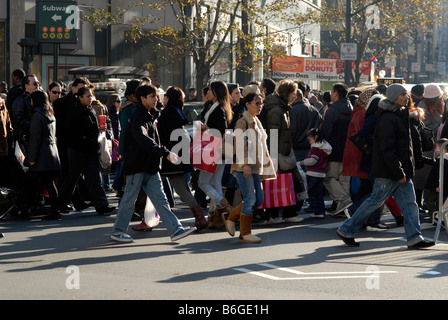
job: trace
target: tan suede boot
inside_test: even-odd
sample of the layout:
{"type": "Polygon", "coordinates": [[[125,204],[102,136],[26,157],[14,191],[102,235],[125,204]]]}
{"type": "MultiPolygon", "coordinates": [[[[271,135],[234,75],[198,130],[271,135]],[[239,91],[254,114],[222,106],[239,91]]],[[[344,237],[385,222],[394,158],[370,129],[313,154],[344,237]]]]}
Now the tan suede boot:
{"type": "Polygon", "coordinates": [[[229,212],[231,212],[233,208],[232,207],[225,198],[220,201],[220,205],[223,207],[224,211],[231,213],[229,212]]]}
{"type": "Polygon", "coordinates": [[[240,231],[239,242],[248,243],[261,243],[261,239],[251,234],[251,227],[253,216],[253,215],[240,214],[240,231]]]}
{"type": "Polygon", "coordinates": [[[229,213],[226,212],[222,213],[222,218],[223,218],[226,229],[230,236],[235,236],[235,222],[240,218],[241,210],[243,205],[242,203],[236,207],[229,213]]]}

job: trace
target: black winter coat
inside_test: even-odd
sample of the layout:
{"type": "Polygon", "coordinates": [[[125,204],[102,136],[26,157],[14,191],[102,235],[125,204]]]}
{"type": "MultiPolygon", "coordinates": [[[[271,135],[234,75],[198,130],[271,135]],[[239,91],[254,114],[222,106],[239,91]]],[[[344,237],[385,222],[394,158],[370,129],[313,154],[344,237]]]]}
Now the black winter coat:
{"type": "Polygon", "coordinates": [[[24,153],[27,154],[28,150],[28,145],[29,139],[31,118],[33,114],[33,108],[31,104],[30,93],[25,93],[14,100],[12,107],[12,122],[14,130],[14,135],[16,140],[25,148],[24,153]]]}
{"type": "MultiPolygon", "coordinates": [[[[188,148],[191,143],[189,133],[184,129],[184,125],[188,124],[188,120],[184,113],[178,108],[169,104],[162,111],[160,116],[157,121],[157,128],[160,138],[161,145],[165,146],[168,150],[172,150],[172,148],[182,141],[185,141],[182,143],[188,143],[188,148]],[[180,130],[184,135],[175,141],[171,141],[170,137],[174,130],[180,130]]],[[[176,174],[193,171],[193,166],[190,164],[182,164],[176,165],[167,160],[166,157],[162,159],[162,167],[161,174],[176,174]]],[[[183,157],[182,149],[178,154],[179,158],[183,157]]]]}
{"type": "Polygon", "coordinates": [[[31,122],[30,133],[29,150],[27,160],[36,163],[34,166],[30,167],[30,171],[37,172],[56,172],[60,171],[60,163],[55,134],[56,130],[56,120],[54,116],[48,116],[45,112],[42,107],[35,107],[31,122]]]}
{"type": "Polygon", "coordinates": [[[68,146],[83,152],[94,153],[98,154],[99,148],[98,138],[99,136],[99,127],[95,112],[91,106],[87,107],[76,101],[74,105],[68,112],[67,124],[68,126],[66,133],[67,142],[68,146]]]}
{"type": "Polygon", "coordinates": [[[327,140],[333,148],[333,150],[328,160],[336,162],[342,162],[347,138],[348,127],[351,121],[351,116],[353,108],[348,98],[345,97],[333,103],[325,115],[321,128],[320,134],[320,138],[327,140]]]}
{"type": "Polygon", "coordinates": [[[152,109],[150,113],[141,103],[138,103],[130,119],[125,131],[124,166],[124,172],[127,176],[139,173],[144,173],[155,174],[160,171],[161,158],[169,156],[169,150],[165,147],[160,145],[160,140],[155,121],[159,114],[158,110],[152,109]]]}
{"type": "Polygon", "coordinates": [[[290,112],[290,127],[292,138],[293,145],[293,149],[296,150],[310,149],[310,145],[307,139],[307,134],[310,129],[315,128],[319,128],[322,122],[322,117],[318,111],[315,107],[303,101],[301,101],[292,105],[292,109],[290,112]]]}
{"type": "Polygon", "coordinates": [[[56,119],[56,136],[58,140],[58,146],[65,148],[67,143],[67,136],[69,133],[69,124],[68,126],[70,111],[74,106],[76,101],[74,97],[72,92],[71,92],[65,96],[60,98],[53,102],[53,107],[56,119]]]}
{"type": "Polygon", "coordinates": [[[408,179],[414,178],[414,171],[415,167],[414,163],[413,148],[410,131],[410,124],[409,111],[405,108],[401,108],[393,102],[387,99],[384,99],[380,101],[378,110],[376,114],[376,123],[373,142],[372,173],[376,178],[384,178],[398,181],[405,177],[408,179]]]}

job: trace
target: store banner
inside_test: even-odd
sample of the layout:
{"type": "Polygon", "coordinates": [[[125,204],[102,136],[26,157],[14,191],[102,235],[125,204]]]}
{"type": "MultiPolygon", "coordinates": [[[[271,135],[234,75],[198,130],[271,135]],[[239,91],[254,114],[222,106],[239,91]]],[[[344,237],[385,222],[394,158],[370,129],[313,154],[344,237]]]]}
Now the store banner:
{"type": "MultiPolygon", "coordinates": [[[[334,59],[323,59],[300,57],[274,57],[272,70],[274,79],[281,79],[290,78],[299,79],[307,81],[309,80],[326,81],[344,81],[344,77],[345,61],[334,59]]],[[[371,69],[370,70],[371,61],[361,61],[359,68],[362,72],[360,81],[369,81],[371,69]]],[[[355,64],[353,61],[353,70],[355,70],[355,64]]]]}

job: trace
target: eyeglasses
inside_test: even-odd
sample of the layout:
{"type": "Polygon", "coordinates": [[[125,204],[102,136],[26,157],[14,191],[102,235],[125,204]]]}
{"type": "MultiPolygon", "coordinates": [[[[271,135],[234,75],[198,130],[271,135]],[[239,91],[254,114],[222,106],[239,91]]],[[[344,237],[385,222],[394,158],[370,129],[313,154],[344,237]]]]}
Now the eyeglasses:
{"type": "Polygon", "coordinates": [[[63,93],[59,91],[51,91],[52,93],[56,95],[57,93],[57,95],[61,95],[63,93]]]}

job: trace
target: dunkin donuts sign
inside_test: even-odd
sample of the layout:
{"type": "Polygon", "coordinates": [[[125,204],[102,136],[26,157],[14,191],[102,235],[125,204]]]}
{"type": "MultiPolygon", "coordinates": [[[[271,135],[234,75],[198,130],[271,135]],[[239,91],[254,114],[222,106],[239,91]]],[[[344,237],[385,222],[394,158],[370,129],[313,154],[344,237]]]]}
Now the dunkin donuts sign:
{"type": "MultiPolygon", "coordinates": [[[[306,80],[331,81],[344,81],[344,75],[345,61],[334,59],[320,59],[300,57],[274,57],[272,65],[273,79],[279,79],[292,78],[306,80]]],[[[370,63],[367,64],[362,61],[360,67],[362,72],[361,81],[368,81],[370,73],[370,63]]]]}

